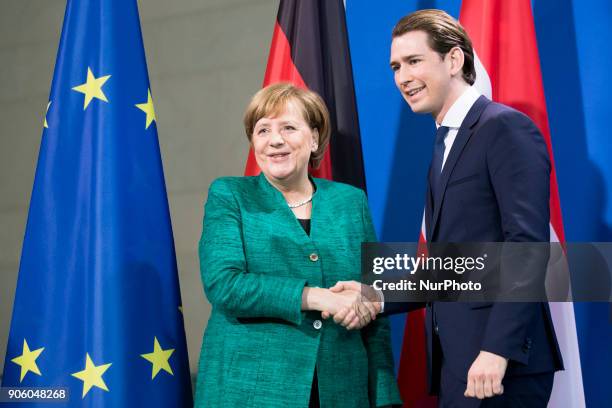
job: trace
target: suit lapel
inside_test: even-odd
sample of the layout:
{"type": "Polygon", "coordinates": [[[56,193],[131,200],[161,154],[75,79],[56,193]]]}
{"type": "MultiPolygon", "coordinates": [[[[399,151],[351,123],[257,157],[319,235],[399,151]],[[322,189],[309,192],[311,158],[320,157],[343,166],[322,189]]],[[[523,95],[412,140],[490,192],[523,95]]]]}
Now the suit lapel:
{"type": "Polygon", "coordinates": [[[483,110],[490,102],[486,97],[480,96],[476,101],[469,111],[461,125],[452,146],[446,161],[444,165],[440,181],[441,185],[438,191],[438,196],[433,199],[433,214],[430,229],[427,230],[430,239],[432,238],[439,219],[440,212],[448,182],[451,174],[472,134],[472,128],[477,122],[483,110]]]}
{"type": "Polygon", "coordinates": [[[323,201],[320,196],[324,194],[320,185],[317,180],[309,176],[310,180],[316,185],[316,191],[312,200],[312,204],[311,225],[310,234],[306,234],[301,225],[287,204],[281,192],[271,185],[262,172],[258,177],[259,187],[259,194],[255,194],[267,212],[274,213],[276,217],[275,220],[280,222],[287,226],[291,226],[295,233],[305,241],[309,241],[313,239],[315,232],[319,230],[318,223],[319,213],[321,209],[319,207],[323,201]]]}
{"type": "Polygon", "coordinates": [[[275,212],[283,212],[287,206],[282,194],[276,188],[271,185],[262,172],[258,176],[259,192],[253,196],[258,200],[266,212],[272,213],[275,212]]]}
{"type": "Polygon", "coordinates": [[[431,223],[433,215],[433,201],[431,184],[432,174],[431,176],[432,166],[430,162],[430,164],[428,173],[427,184],[425,214],[425,231],[427,243],[431,241],[431,235],[432,227],[431,223]]]}

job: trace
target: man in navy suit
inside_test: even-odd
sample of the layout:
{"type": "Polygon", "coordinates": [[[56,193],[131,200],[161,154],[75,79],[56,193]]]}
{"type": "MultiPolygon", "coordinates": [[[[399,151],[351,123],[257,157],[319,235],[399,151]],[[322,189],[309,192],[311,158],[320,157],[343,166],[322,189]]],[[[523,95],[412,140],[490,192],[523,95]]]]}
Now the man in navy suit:
{"type": "MultiPolygon", "coordinates": [[[[398,90],[415,113],[431,113],[436,123],[437,131],[433,157],[429,172],[426,202],[426,237],[429,242],[549,242],[549,186],[550,164],[544,140],[536,126],[527,116],[506,106],[490,101],[471,86],[475,82],[474,54],[470,39],[457,21],[441,10],[422,10],[401,18],[393,30],[390,63],[398,90]]],[[[546,407],[552,388],[554,371],[564,369],[547,303],[489,302],[470,303],[432,302],[427,304],[426,324],[430,391],[439,396],[439,405],[445,407],[546,407]]],[[[387,302],[384,306],[384,314],[405,312],[419,305],[387,302]]],[[[338,323],[350,324],[354,315],[342,312],[333,317],[338,323]]],[[[334,289],[357,288],[357,282],[339,282],[334,289]]]]}

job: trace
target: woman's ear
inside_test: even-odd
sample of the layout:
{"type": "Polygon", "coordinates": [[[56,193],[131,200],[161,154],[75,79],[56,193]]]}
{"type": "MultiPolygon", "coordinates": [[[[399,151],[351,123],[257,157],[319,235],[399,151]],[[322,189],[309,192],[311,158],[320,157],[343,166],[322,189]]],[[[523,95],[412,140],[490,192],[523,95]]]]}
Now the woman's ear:
{"type": "Polygon", "coordinates": [[[313,132],[313,139],[311,148],[312,152],[314,152],[318,149],[318,145],[319,135],[318,129],[314,129],[313,132]]]}

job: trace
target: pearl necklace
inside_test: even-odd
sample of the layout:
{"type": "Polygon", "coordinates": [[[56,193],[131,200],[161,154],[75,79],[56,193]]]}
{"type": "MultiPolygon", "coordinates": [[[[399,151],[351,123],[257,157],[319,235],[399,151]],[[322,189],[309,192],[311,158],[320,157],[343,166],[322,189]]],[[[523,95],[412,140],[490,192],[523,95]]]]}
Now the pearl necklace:
{"type": "Polygon", "coordinates": [[[312,194],[309,198],[303,201],[293,204],[287,203],[288,207],[292,209],[300,207],[312,201],[313,197],[313,195],[312,194]]]}

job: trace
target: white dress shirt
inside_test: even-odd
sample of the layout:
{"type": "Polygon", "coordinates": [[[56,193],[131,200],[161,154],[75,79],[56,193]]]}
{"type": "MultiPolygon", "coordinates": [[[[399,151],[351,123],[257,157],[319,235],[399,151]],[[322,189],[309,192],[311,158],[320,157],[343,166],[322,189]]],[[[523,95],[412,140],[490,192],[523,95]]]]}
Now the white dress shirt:
{"type": "Polygon", "coordinates": [[[461,125],[473,105],[480,96],[480,93],[473,86],[469,86],[453,104],[444,117],[441,124],[436,123],[436,128],[443,126],[448,127],[449,130],[444,140],[445,148],[442,165],[442,170],[461,125]]]}

